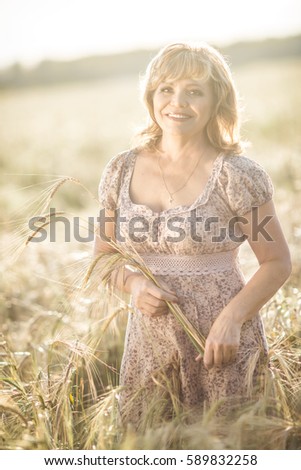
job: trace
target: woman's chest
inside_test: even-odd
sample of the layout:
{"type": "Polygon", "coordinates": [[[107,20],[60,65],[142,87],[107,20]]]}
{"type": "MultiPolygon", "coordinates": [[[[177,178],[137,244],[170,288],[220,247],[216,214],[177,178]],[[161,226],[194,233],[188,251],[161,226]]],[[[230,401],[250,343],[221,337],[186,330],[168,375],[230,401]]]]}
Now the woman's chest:
{"type": "Polygon", "coordinates": [[[161,212],[155,212],[145,205],[133,204],[128,198],[121,198],[116,221],[116,241],[133,247],[139,252],[147,250],[161,250],[165,252],[186,254],[193,253],[222,251],[234,248],[241,244],[244,240],[237,224],[236,218],[219,195],[213,193],[206,203],[187,209],[179,207],[161,212]]]}
{"type": "Polygon", "coordinates": [[[131,200],[134,204],[147,206],[154,212],[162,212],[178,206],[191,206],[202,194],[205,189],[210,177],[210,171],[206,168],[191,168],[191,162],[187,161],[187,166],[178,167],[170,163],[167,168],[163,168],[162,164],[156,156],[151,158],[137,158],[133,165],[132,172],[129,179],[127,191],[131,200]]]}

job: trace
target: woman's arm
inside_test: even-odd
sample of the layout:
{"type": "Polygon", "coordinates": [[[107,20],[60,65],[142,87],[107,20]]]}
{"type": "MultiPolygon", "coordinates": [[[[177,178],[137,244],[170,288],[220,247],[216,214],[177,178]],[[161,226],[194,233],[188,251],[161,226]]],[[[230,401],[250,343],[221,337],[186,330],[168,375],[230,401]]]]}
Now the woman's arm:
{"type": "MultiPolygon", "coordinates": [[[[284,236],[272,201],[269,201],[256,209],[258,213],[256,218],[259,223],[263,221],[265,217],[272,216],[264,228],[268,234],[257,232],[252,211],[244,215],[244,221],[239,223],[242,232],[248,237],[248,241],[259,262],[259,268],[238,294],[234,297],[222,311],[212,326],[206,342],[204,357],[204,364],[208,369],[214,366],[220,366],[233,360],[239,347],[240,331],[244,322],[252,318],[265,303],[272,297],[288,278],[291,272],[291,262],[289,249],[284,236]]],[[[201,360],[198,355],[197,360],[201,360]]]]}
{"type": "MultiPolygon", "coordinates": [[[[178,301],[177,295],[166,286],[162,289],[157,287],[154,283],[143,276],[143,274],[134,272],[125,267],[115,270],[111,276],[110,283],[120,291],[133,295],[134,305],[143,313],[149,316],[156,316],[168,313],[168,308],[165,301],[176,302],[178,301]]],[[[109,243],[108,238],[115,242],[115,211],[105,210],[105,216],[101,220],[105,220],[104,225],[100,225],[96,235],[94,246],[94,256],[101,252],[106,253],[114,253],[114,247],[109,243]]]]}

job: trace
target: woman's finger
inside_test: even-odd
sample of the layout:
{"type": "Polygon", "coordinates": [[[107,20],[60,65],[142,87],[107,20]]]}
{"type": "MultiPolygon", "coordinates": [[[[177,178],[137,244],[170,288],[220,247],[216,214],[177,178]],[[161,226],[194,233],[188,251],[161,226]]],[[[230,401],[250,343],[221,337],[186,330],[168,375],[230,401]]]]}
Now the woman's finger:
{"type": "Polygon", "coordinates": [[[166,305],[163,307],[158,308],[148,304],[149,303],[144,303],[140,306],[142,307],[138,307],[141,312],[148,315],[149,316],[157,316],[166,315],[168,312],[169,311],[167,306],[166,305]]]}
{"type": "Polygon", "coordinates": [[[221,346],[217,346],[214,350],[214,358],[213,365],[217,367],[221,367],[223,365],[224,357],[223,353],[223,349],[221,346]]]}
{"type": "Polygon", "coordinates": [[[228,348],[224,351],[224,358],[223,360],[225,364],[233,362],[235,359],[237,354],[238,348],[233,346],[228,348]]]}
{"type": "Polygon", "coordinates": [[[164,307],[166,307],[167,304],[166,304],[165,300],[157,299],[159,298],[155,297],[149,293],[148,292],[145,296],[145,302],[150,305],[157,308],[164,307]]]}
{"type": "Polygon", "coordinates": [[[151,286],[148,290],[148,293],[160,300],[164,300],[172,302],[178,302],[178,298],[175,293],[168,292],[155,286],[151,286]]]}
{"type": "Polygon", "coordinates": [[[170,287],[167,283],[161,280],[160,282],[160,286],[163,290],[176,296],[177,296],[176,292],[172,289],[170,287]]]}
{"type": "Polygon", "coordinates": [[[206,345],[205,349],[203,362],[206,369],[208,369],[208,370],[212,368],[214,364],[214,354],[213,349],[211,346],[207,347],[206,345]]]}

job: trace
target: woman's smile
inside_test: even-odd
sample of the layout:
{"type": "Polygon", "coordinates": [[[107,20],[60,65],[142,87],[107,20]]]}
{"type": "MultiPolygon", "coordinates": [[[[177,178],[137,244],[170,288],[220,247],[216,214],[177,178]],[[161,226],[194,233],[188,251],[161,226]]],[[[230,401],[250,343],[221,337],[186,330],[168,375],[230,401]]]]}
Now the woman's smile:
{"type": "Polygon", "coordinates": [[[180,113],[167,113],[166,116],[172,120],[177,121],[186,121],[192,118],[191,117],[191,116],[186,114],[180,113]]]}

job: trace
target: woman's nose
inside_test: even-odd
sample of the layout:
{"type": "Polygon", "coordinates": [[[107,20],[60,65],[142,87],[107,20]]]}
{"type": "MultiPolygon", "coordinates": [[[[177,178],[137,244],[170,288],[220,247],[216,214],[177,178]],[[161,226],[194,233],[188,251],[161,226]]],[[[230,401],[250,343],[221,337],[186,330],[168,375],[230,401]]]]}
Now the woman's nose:
{"type": "Polygon", "coordinates": [[[187,97],[184,90],[174,90],[174,91],[171,97],[171,104],[176,107],[185,107],[187,104],[187,97]]]}

